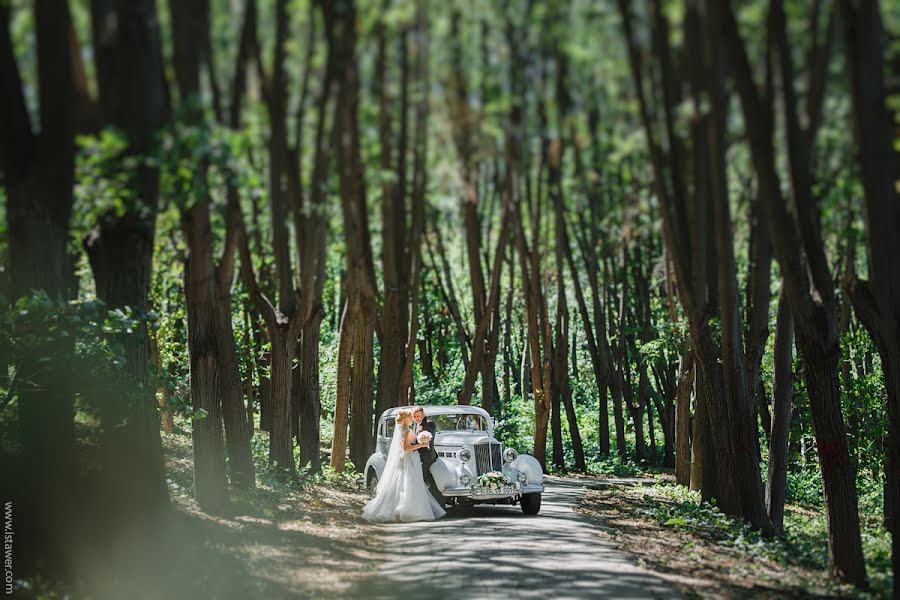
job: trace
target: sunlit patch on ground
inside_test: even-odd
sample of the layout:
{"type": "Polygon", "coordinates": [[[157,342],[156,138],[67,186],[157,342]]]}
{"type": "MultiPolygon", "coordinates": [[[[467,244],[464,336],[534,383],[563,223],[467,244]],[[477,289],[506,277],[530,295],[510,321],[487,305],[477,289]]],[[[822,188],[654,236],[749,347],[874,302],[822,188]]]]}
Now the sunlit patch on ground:
{"type": "Polygon", "coordinates": [[[170,487],[176,509],[185,519],[186,539],[204,558],[190,567],[196,569],[199,584],[220,575],[233,582],[233,586],[214,585],[196,591],[205,592],[224,591],[224,597],[241,597],[241,593],[252,593],[262,597],[317,597],[344,593],[362,577],[370,575],[377,569],[379,532],[360,518],[361,508],[367,499],[364,491],[348,481],[329,481],[303,480],[301,486],[282,486],[262,476],[255,490],[232,490],[229,511],[219,517],[201,512],[190,494],[190,440],[182,435],[165,436],[168,471],[171,475],[170,487]],[[222,572],[223,565],[229,565],[229,573],[222,572]]]}

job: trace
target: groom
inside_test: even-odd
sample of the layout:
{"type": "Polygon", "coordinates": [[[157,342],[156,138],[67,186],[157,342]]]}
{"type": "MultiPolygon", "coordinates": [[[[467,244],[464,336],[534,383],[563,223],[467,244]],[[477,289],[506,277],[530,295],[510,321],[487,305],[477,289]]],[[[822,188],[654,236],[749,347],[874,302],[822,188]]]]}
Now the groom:
{"type": "Polygon", "coordinates": [[[436,431],[435,424],[428,420],[424,412],[424,408],[420,406],[413,407],[413,418],[415,422],[414,432],[417,436],[423,431],[427,431],[432,435],[428,448],[421,448],[417,450],[420,454],[423,472],[423,476],[427,487],[432,494],[440,502],[442,499],[430,471],[430,468],[437,458],[437,454],[434,448],[434,439],[436,431]]]}

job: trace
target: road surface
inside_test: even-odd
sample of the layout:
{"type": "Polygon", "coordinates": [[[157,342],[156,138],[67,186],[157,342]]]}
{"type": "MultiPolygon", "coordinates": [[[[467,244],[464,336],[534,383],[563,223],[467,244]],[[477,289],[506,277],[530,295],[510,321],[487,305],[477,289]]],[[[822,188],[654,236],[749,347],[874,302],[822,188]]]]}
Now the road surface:
{"type": "Polygon", "coordinates": [[[578,504],[587,482],[574,479],[555,478],[547,481],[540,514],[526,517],[519,507],[483,505],[464,509],[451,509],[447,516],[435,522],[378,525],[385,542],[385,555],[376,575],[353,587],[353,596],[372,598],[436,599],[477,598],[682,598],[678,591],[654,574],[637,566],[629,556],[619,550],[601,534],[597,524],[574,510],[578,504]],[[417,542],[429,544],[418,549],[417,542]]]}

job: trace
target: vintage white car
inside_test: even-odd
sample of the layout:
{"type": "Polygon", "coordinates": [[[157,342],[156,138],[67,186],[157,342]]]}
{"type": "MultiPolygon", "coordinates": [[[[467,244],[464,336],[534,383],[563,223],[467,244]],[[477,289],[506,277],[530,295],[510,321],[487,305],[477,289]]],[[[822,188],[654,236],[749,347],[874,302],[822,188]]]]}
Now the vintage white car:
{"type": "MultiPolygon", "coordinates": [[[[501,443],[493,437],[493,422],[489,414],[479,407],[454,405],[448,406],[429,405],[424,407],[426,418],[435,424],[434,447],[438,456],[430,471],[445,504],[455,505],[490,504],[520,504],[524,514],[534,515],[538,513],[541,503],[541,495],[544,490],[542,468],[536,459],[529,455],[519,454],[512,448],[502,448],[501,443]],[[493,485],[482,486],[479,481],[482,475],[495,472],[491,477],[493,485]]],[[[379,418],[375,451],[365,465],[364,476],[370,495],[374,495],[385,464],[395,425],[395,415],[400,409],[413,407],[395,407],[385,411],[379,418]]]]}

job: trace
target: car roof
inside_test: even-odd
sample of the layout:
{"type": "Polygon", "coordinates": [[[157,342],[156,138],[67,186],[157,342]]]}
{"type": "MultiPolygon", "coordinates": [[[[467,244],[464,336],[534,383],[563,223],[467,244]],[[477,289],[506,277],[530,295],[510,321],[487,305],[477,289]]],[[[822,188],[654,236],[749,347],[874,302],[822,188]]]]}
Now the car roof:
{"type": "MultiPolygon", "coordinates": [[[[434,415],[449,414],[474,414],[486,417],[490,417],[489,413],[477,406],[461,405],[424,405],[423,407],[426,417],[434,415]]],[[[395,416],[398,411],[405,409],[412,410],[416,406],[397,406],[389,409],[383,412],[380,418],[383,419],[391,416],[395,416]]]]}

